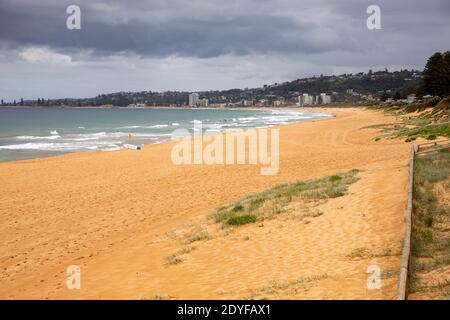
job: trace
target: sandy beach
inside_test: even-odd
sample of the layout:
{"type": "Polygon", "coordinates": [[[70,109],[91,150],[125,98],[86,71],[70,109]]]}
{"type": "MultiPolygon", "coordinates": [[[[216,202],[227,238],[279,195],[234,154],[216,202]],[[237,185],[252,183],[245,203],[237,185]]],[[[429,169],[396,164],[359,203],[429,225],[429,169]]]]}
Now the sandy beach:
{"type": "Polygon", "coordinates": [[[403,231],[410,145],[400,140],[374,140],[378,130],[363,127],[388,122],[395,119],[380,112],[357,108],[314,108],[315,112],[335,113],[336,118],[292,124],[280,127],[280,171],[274,176],[261,176],[257,165],[173,165],[170,156],[173,143],[147,145],[139,152],[124,150],[113,152],[75,153],[49,158],[0,163],[0,299],[204,299],[391,299],[395,296],[403,231]],[[355,168],[361,169],[360,180],[353,184],[345,196],[329,200],[319,208],[325,213],[307,223],[281,216],[261,224],[252,224],[226,230],[214,229],[207,217],[217,207],[249,194],[261,191],[278,184],[347,171],[355,168]],[[81,290],[68,290],[66,286],[66,267],[77,264],[81,269],[81,290]],[[368,290],[366,269],[371,265],[378,265],[382,272],[382,288],[377,290],[368,290]],[[166,257],[187,246],[191,250],[183,256],[183,263],[167,266],[166,257]],[[209,237],[192,243],[186,243],[186,237],[200,229],[208,229],[209,237]]]}

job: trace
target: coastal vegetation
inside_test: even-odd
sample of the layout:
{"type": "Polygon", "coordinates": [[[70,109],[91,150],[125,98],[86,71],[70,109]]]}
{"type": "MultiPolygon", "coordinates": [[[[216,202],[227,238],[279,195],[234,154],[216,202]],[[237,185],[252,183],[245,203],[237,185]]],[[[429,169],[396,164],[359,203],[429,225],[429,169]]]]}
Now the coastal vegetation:
{"type": "Polygon", "coordinates": [[[346,194],[349,186],[359,180],[357,175],[360,170],[354,169],[347,172],[316,179],[306,180],[288,184],[281,184],[260,193],[248,196],[229,205],[218,208],[212,217],[216,223],[220,223],[224,226],[238,226],[256,222],[271,218],[283,212],[289,211],[289,205],[293,202],[301,202],[304,204],[302,218],[313,218],[322,215],[323,213],[313,209],[319,204],[331,198],[341,197],[346,194]]]}
{"type": "Polygon", "coordinates": [[[166,260],[166,265],[175,265],[181,263],[183,260],[182,256],[189,253],[196,248],[194,247],[186,247],[178,250],[173,254],[168,256],[164,259],[166,260]]]}
{"type": "MultiPolygon", "coordinates": [[[[198,241],[204,241],[213,239],[220,235],[227,236],[231,232],[236,231],[236,227],[259,222],[258,227],[264,227],[264,222],[284,213],[291,213],[290,217],[307,224],[313,219],[321,216],[325,213],[315,208],[324,203],[329,199],[344,196],[351,185],[359,180],[358,174],[361,170],[353,169],[352,170],[319,178],[299,181],[292,183],[277,185],[262,192],[247,196],[224,206],[219,207],[215,212],[207,216],[206,223],[199,223],[185,226],[178,230],[173,230],[173,234],[182,235],[181,240],[182,247],[164,258],[165,266],[177,265],[183,262],[191,251],[197,248],[191,244],[198,241]],[[184,227],[188,230],[183,231],[184,227]]],[[[249,240],[248,235],[244,240],[249,240]]]]}
{"type": "Polygon", "coordinates": [[[445,149],[435,153],[416,157],[414,172],[413,207],[412,220],[411,261],[409,284],[409,293],[422,298],[450,298],[450,278],[445,276],[450,267],[450,204],[448,200],[450,196],[450,149],[445,149]]]}
{"type": "Polygon", "coordinates": [[[421,93],[425,94],[429,94],[434,96],[445,97],[450,95],[450,51],[448,51],[443,53],[437,52],[432,55],[428,60],[424,69],[423,74],[422,80],[420,85],[420,89],[421,93]]]}
{"type": "Polygon", "coordinates": [[[210,238],[210,236],[207,230],[203,228],[199,227],[196,227],[187,235],[186,242],[188,244],[199,241],[206,240],[210,238]]]}
{"type": "Polygon", "coordinates": [[[419,113],[428,111],[420,115],[419,119],[430,119],[435,121],[445,122],[450,120],[450,51],[442,53],[436,51],[428,60],[422,73],[421,78],[414,91],[414,95],[411,100],[406,103],[403,101],[392,101],[372,106],[372,108],[377,108],[393,113],[408,114],[416,112],[419,113]],[[424,97],[418,100],[414,99],[419,95],[424,97]]]}
{"type": "Polygon", "coordinates": [[[380,110],[392,115],[398,116],[398,121],[393,123],[373,125],[365,128],[372,128],[381,129],[381,134],[375,139],[378,140],[384,138],[404,138],[406,142],[415,141],[418,137],[430,140],[435,140],[441,137],[450,138],[450,96],[442,99],[437,98],[433,98],[407,105],[398,105],[396,104],[388,106],[379,105],[373,106],[370,108],[380,110]]]}

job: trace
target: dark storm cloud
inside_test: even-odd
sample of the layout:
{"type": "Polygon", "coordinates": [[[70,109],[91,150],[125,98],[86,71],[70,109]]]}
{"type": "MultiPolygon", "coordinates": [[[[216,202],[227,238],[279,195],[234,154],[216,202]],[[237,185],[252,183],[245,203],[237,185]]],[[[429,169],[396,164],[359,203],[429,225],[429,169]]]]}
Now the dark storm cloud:
{"type": "Polygon", "coordinates": [[[3,0],[0,4],[0,41],[12,47],[31,46],[46,46],[61,50],[86,49],[98,54],[106,55],[121,52],[130,52],[149,57],[163,57],[173,55],[204,58],[230,54],[239,55],[273,53],[318,53],[330,51],[367,51],[367,29],[365,29],[366,7],[374,2],[382,7],[383,23],[388,32],[409,35],[415,32],[424,33],[448,26],[449,0],[418,1],[414,0],[389,1],[385,0],[348,0],[344,1],[314,0],[293,1],[281,0],[183,0],[115,1],[98,0],[92,1],[78,1],[82,11],[82,31],[70,31],[65,28],[66,16],[65,10],[73,1],[49,1],[3,0]]]}
{"type": "Polygon", "coordinates": [[[321,26],[310,21],[304,22],[294,16],[272,14],[272,9],[276,9],[276,1],[223,1],[228,4],[218,8],[211,5],[212,1],[186,1],[148,1],[146,6],[141,2],[123,2],[118,6],[110,6],[108,1],[98,1],[82,2],[80,6],[82,11],[82,31],[70,31],[65,28],[66,15],[65,10],[71,1],[44,2],[18,1],[5,1],[0,4],[0,40],[12,47],[19,46],[47,46],[59,49],[88,49],[100,54],[108,54],[120,52],[133,52],[140,55],[155,57],[163,57],[171,55],[198,57],[212,57],[227,54],[242,55],[254,53],[263,53],[278,52],[315,53],[339,49],[346,50],[351,49],[352,41],[323,41],[317,35],[321,26]],[[160,12],[163,18],[157,17],[160,12]]]}
{"type": "Polygon", "coordinates": [[[434,0],[430,1],[414,0],[389,1],[385,0],[350,0],[342,1],[320,0],[287,1],[279,0],[166,0],[130,1],[82,0],[77,2],[82,10],[82,30],[74,32],[65,28],[66,14],[64,9],[74,1],[49,1],[3,0],[0,4],[0,41],[13,47],[34,45],[47,46],[59,49],[87,49],[103,54],[122,52],[133,52],[140,55],[158,57],[173,55],[200,57],[211,57],[227,54],[238,55],[275,52],[316,53],[334,50],[358,51],[357,44],[367,36],[367,31],[364,27],[366,16],[365,11],[368,5],[375,3],[382,7],[383,22],[388,31],[410,35],[415,32],[432,32],[439,28],[448,27],[449,0],[434,0]],[[330,32],[336,36],[331,40],[326,37],[330,32]],[[315,9],[313,19],[309,16],[311,9],[315,9]]]}

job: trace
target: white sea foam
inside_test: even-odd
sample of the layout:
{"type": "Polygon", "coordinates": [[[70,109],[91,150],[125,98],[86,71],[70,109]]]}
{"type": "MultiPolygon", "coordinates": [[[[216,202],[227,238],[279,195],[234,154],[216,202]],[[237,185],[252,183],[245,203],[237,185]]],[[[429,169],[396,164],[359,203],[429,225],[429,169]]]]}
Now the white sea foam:
{"type": "Polygon", "coordinates": [[[165,128],[169,126],[166,124],[158,124],[156,125],[144,127],[147,128],[165,128]]]}
{"type": "Polygon", "coordinates": [[[117,129],[131,129],[142,128],[142,126],[135,125],[133,126],[126,126],[120,127],[117,129]]]}
{"type": "Polygon", "coordinates": [[[58,135],[52,135],[50,136],[18,136],[15,138],[22,140],[54,140],[62,137],[58,135]]]}
{"type": "Polygon", "coordinates": [[[213,123],[211,124],[207,124],[203,125],[204,128],[219,129],[223,126],[225,125],[217,123],[213,123]]]}
{"type": "Polygon", "coordinates": [[[82,137],[78,138],[67,138],[64,140],[71,140],[79,142],[84,141],[88,141],[97,140],[100,138],[96,137],[82,137]]]}
{"type": "MultiPolygon", "coordinates": [[[[145,126],[135,125],[129,126],[125,126],[119,127],[116,129],[133,129],[144,128],[148,129],[161,128],[165,128],[169,126],[168,124],[155,124],[157,125],[145,126]]],[[[174,125],[180,125],[178,124],[171,124],[174,125]]]]}
{"type": "MultiPolygon", "coordinates": [[[[84,141],[94,140],[98,140],[102,138],[113,137],[119,137],[113,133],[99,132],[95,133],[91,133],[81,134],[64,135],[64,140],[84,141]]],[[[123,136],[125,135],[124,133],[123,136]]]]}
{"type": "Polygon", "coordinates": [[[238,118],[239,121],[249,121],[261,119],[257,117],[241,117],[243,118],[238,118]]]}
{"type": "MultiPolygon", "coordinates": [[[[108,139],[127,138],[129,135],[129,133],[123,132],[99,132],[97,133],[83,134],[79,134],[69,135],[65,136],[63,140],[70,141],[75,141],[79,142],[84,141],[91,141],[95,140],[102,141],[107,141],[108,139]]],[[[154,137],[169,136],[169,133],[159,133],[161,134],[153,133],[131,133],[132,138],[133,137],[141,138],[154,137]]]]}
{"type": "Polygon", "coordinates": [[[13,150],[33,150],[52,151],[65,152],[87,150],[108,150],[120,148],[119,145],[120,141],[113,142],[109,142],[101,143],[96,142],[94,143],[90,143],[86,142],[82,143],[71,142],[67,143],[29,143],[0,146],[0,149],[13,150]]]}

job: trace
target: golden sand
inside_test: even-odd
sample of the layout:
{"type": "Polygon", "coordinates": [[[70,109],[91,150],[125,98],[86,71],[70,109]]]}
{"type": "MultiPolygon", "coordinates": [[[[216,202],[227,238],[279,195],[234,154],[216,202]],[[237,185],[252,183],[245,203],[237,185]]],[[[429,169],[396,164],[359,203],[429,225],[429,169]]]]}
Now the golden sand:
{"type": "Polygon", "coordinates": [[[280,172],[274,176],[261,176],[257,165],[173,165],[170,158],[171,143],[144,146],[141,152],[126,150],[114,152],[78,153],[49,158],[0,163],[0,298],[51,299],[120,299],[185,298],[226,299],[231,298],[334,299],[389,299],[394,297],[399,265],[407,184],[409,145],[399,140],[373,141],[378,131],[362,127],[393,120],[379,112],[353,108],[313,110],[336,114],[336,118],[280,126],[280,172]],[[351,186],[347,195],[327,201],[319,209],[326,213],[306,223],[285,217],[210,234],[210,238],[190,243],[185,242],[189,233],[209,225],[206,216],[218,206],[251,193],[258,192],[277,184],[349,170],[354,168],[362,169],[360,180],[351,186]],[[383,272],[381,290],[366,289],[368,265],[378,265],[383,272]],[[66,289],[66,268],[70,265],[81,266],[81,290],[66,289]],[[165,258],[183,248],[191,248],[179,264],[167,265],[165,258]]]}

